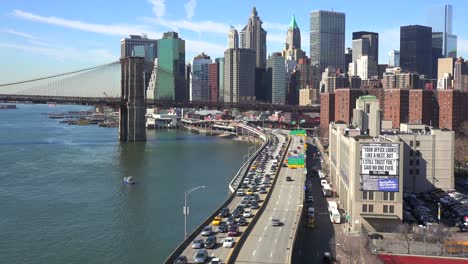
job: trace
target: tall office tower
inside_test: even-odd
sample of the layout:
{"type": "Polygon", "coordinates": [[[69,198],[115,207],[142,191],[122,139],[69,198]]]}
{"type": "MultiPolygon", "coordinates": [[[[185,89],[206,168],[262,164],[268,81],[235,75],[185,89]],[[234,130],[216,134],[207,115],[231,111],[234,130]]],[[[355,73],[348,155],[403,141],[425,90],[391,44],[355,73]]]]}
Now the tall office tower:
{"type": "Polygon", "coordinates": [[[185,70],[185,41],[178,36],[178,33],[174,32],[167,32],[163,34],[163,38],[158,40],[158,75],[157,73],[158,80],[156,96],[155,98],[159,100],[166,100],[185,101],[189,99],[187,96],[185,70]]]}
{"type": "Polygon", "coordinates": [[[255,62],[256,54],[254,50],[250,49],[227,49],[224,53],[224,102],[229,103],[247,103],[255,101],[255,62]]]}
{"type": "Polygon", "coordinates": [[[310,53],[311,65],[318,65],[318,72],[319,76],[327,67],[338,69],[338,68],[345,69],[344,63],[345,63],[344,55],[345,45],[345,14],[331,11],[314,11],[311,13],[310,24],[310,53]]]}
{"type": "Polygon", "coordinates": [[[432,10],[430,17],[428,17],[428,24],[432,27],[433,33],[432,32],[433,46],[435,48],[440,49],[443,57],[448,57],[457,58],[457,36],[453,34],[452,29],[452,5],[444,5],[443,8],[438,7],[432,10]]]}
{"type": "Polygon", "coordinates": [[[272,104],[286,104],[286,89],[287,85],[286,64],[285,58],[281,56],[281,53],[275,52],[268,58],[267,63],[267,67],[269,71],[271,68],[272,80],[272,104]]]}
{"type": "Polygon", "coordinates": [[[355,66],[356,64],[356,70],[355,75],[360,77],[362,81],[363,80],[367,80],[372,78],[370,77],[378,76],[378,65],[375,64],[376,62],[374,58],[370,56],[366,55],[361,55],[357,60],[355,66]]]}
{"type": "Polygon", "coordinates": [[[400,51],[396,50],[391,50],[389,53],[389,67],[400,67],[400,51]]]}
{"type": "Polygon", "coordinates": [[[219,63],[220,62],[216,61],[213,63],[209,64],[208,73],[209,75],[208,80],[209,98],[209,102],[213,103],[217,103],[218,102],[219,94],[219,63]]]}
{"type": "Polygon", "coordinates": [[[429,27],[418,25],[410,25],[400,27],[400,64],[403,70],[420,73],[418,74],[432,77],[432,29],[429,27]]]}
{"type": "Polygon", "coordinates": [[[218,102],[224,102],[224,57],[220,57],[215,59],[215,62],[218,63],[218,102]]]}
{"type": "Polygon", "coordinates": [[[300,30],[296,22],[295,17],[294,15],[293,15],[287,31],[286,42],[287,46],[286,49],[290,48],[301,49],[301,39],[300,30]]]}
{"type": "Polygon", "coordinates": [[[352,59],[353,63],[356,63],[356,69],[354,69],[354,74],[361,77],[361,79],[366,80],[373,76],[376,76],[378,72],[378,42],[379,38],[378,33],[361,31],[359,32],[353,32],[352,53],[352,59]],[[360,58],[361,62],[357,63],[360,58]]]}
{"type": "Polygon", "coordinates": [[[130,35],[130,38],[125,38],[121,40],[121,58],[133,56],[138,56],[145,57],[145,61],[152,63],[157,56],[157,41],[159,40],[154,39],[150,39],[144,34],[140,36],[138,35],[130,35]]]}
{"type": "Polygon", "coordinates": [[[185,98],[187,99],[184,99],[188,101],[190,97],[190,93],[191,77],[191,64],[189,63],[187,64],[186,64],[184,68],[185,84],[184,92],[185,92],[184,98],[185,98]]]}
{"type": "Polygon", "coordinates": [[[454,89],[463,91],[468,92],[468,61],[466,61],[462,58],[458,58],[455,62],[454,69],[454,89]]]}
{"type": "Polygon", "coordinates": [[[239,38],[238,31],[232,26],[231,25],[228,35],[228,49],[235,49],[239,48],[239,38]]]}
{"type": "Polygon", "coordinates": [[[190,101],[201,102],[208,102],[210,99],[210,93],[208,83],[209,72],[208,71],[209,66],[212,62],[211,58],[207,54],[201,53],[203,54],[198,55],[193,59],[192,68],[191,94],[190,101]]]}
{"type": "Polygon", "coordinates": [[[265,68],[266,64],[266,37],[267,33],[262,27],[262,22],[258,15],[255,7],[253,7],[252,12],[249,19],[247,24],[242,30],[240,34],[240,48],[251,49],[255,51],[256,57],[256,62],[255,66],[258,68],[265,68]]]}
{"type": "Polygon", "coordinates": [[[346,48],[345,51],[345,70],[344,68],[345,73],[349,73],[349,65],[352,61],[352,57],[353,51],[352,53],[352,48],[346,48]]]}

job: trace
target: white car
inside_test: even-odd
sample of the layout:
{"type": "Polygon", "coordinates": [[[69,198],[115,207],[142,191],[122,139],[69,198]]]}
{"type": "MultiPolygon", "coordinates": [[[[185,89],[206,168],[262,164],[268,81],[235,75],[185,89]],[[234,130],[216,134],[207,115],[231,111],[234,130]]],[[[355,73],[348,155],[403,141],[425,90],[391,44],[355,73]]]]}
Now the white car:
{"type": "Polygon", "coordinates": [[[223,242],[223,247],[226,248],[232,248],[234,244],[234,238],[230,237],[226,237],[223,242]]]}
{"type": "Polygon", "coordinates": [[[244,209],[243,216],[244,218],[248,218],[252,217],[252,213],[250,209],[244,209]]]}
{"type": "Polygon", "coordinates": [[[211,264],[221,264],[221,260],[218,258],[213,258],[210,263],[211,264]]]}

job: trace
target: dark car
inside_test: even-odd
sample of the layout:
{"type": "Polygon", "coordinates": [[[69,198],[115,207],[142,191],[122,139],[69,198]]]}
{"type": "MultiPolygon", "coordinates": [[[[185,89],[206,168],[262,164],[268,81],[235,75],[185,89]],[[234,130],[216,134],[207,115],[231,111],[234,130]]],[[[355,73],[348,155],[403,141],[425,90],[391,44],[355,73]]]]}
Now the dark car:
{"type": "Polygon", "coordinates": [[[216,237],[214,236],[210,236],[205,240],[204,244],[205,248],[210,249],[214,248],[216,245],[216,237]]]}
{"type": "Polygon", "coordinates": [[[258,209],[260,207],[258,203],[259,202],[252,202],[251,207],[253,209],[258,209]]]}
{"type": "Polygon", "coordinates": [[[238,228],[237,226],[233,226],[229,228],[228,232],[228,236],[232,237],[233,236],[237,236],[238,234],[238,228]]]}
{"type": "Polygon", "coordinates": [[[239,217],[240,213],[239,210],[235,209],[236,210],[232,211],[231,215],[234,219],[235,218],[239,217]]]}
{"type": "Polygon", "coordinates": [[[217,232],[220,233],[226,233],[228,231],[228,227],[226,223],[222,222],[218,227],[217,232]]]}
{"type": "Polygon", "coordinates": [[[289,176],[287,176],[286,179],[286,181],[292,181],[291,177],[289,176]]]}
{"type": "Polygon", "coordinates": [[[232,224],[236,223],[236,222],[233,216],[231,217],[229,217],[226,222],[227,222],[228,225],[232,225],[232,224]]]}
{"type": "Polygon", "coordinates": [[[238,224],[241,226],[245,226],[249,223],[247,221],[244,217],[240,217],[238,221],[238,224]]]}
{"type": "Polygon", "coordinates": [[[371,239],[383,239],[383,235],[376,233],[372,233],[374,234],[370,234],[369,237],[371,239]]]}
{"type": "Polygon", "coordinates": [[[182,255],[178,257],[174,260],[173,264],[174,263],[175,264],[184,264],[188,263],[187,258],[187,257],[182,255]]]}
{"type": "Polygon", "coordinates": [[[220,216],[223,217],[227,217],[229,214],[229,208],[225,207],[226,208],[222,208],[220,211],[220,216]]]}

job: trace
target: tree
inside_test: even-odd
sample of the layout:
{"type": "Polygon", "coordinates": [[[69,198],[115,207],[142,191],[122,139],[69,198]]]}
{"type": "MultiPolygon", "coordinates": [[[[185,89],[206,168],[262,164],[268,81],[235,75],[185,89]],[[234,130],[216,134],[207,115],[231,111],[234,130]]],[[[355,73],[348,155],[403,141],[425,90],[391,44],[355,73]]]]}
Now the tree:
{"type": "Polygon", "coordinates": [[[357,264],[364,264],[368,263],[371,264],[377,263],[381,263],[380,259],[375,255],[370,252],[368,247],[369,239],[361,235],[359,236],[354,236],[342,234],[338,234],[335,238],[336,243],[337,247],[344,255],[345,259],[340,260],[340,263],[357,264]]]}
{"type": "Polygon", "coordinates": [[[439,250],[439,255],[443,255],[445,248],[446,242],[450,239],[451,235],[451,233],[450,229],[441,224],[439,224],[431,228],[431,232],[427,232],[431,235],[428,239],[437,244],[440,251],[439,250]]]}
{"type": "Polygon", "coordinates": [[[396,228],[397,233],[398,231],[398,237],[404,242],[403,245],[407,250],[407,254],[410,254],[411,252],[411,248],[414,237],[413,228],[413,226],[406,223],[401,223],[403,224],[399,224],[396,228]]]}
{"type": "Polygon", "coordinates": [[[465,121],[461,124],[459,133],[455,135],[455,161],[456,165],[460,170],[460,166],[468,162],[466,159],[468,156],[468,121],[465,121]]]}

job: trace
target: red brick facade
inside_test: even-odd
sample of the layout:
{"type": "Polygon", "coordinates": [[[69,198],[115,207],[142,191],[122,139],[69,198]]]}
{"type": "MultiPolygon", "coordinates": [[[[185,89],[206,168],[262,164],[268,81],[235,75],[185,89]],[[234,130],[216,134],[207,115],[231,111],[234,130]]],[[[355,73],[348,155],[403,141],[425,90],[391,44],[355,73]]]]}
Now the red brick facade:
{"type": "Polygon", "coordinates": [[[414,124],[418,124],[435,125],[433,118],[433,98],[434,94],[433,91],[427,90],[418,89],[414,89],[409,91],[409,118],[408,122],[414,124]]]}
{"type": "Polygon", "coordinates": [[[209,98],[210,102],[215,103],[219,102],[218,101],[219,93],[219,82],[218,78],[219,68],[219,64],[220,63],[216,62],[208,65],[208,80],[209,98]]]}
{"type": "Polygon", "coordinates": [[[335,117],[334,121],[343,121],[348,124],[351,123],[353,109],[356,107],[356,101],[360,96],[364,95],[366,90],[356,89],[336,89],[335,92],[335,117]]]}
{"type": "Polygon", "coordinates": [[[392,121],[392,128],[398,129],[401,123],[408,123],[409,105],[409,89],[385,89],[384,108],[384,116],[383,120],[388,120],[392,121]]]}
{"type": "Polygon", "coordinates": [[[328,138],[328,134],[329,124],[330,122],[334,121],[335,115],[335,94],[333,93],[321,93],[320,96],[321,103],[320,108],[320,127],[322,131],[322,137],[324,137],[328,138]]]}

